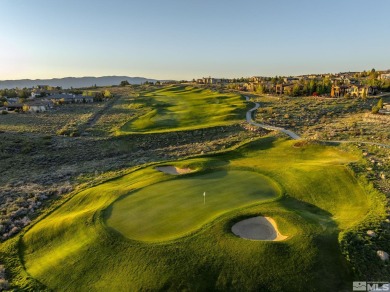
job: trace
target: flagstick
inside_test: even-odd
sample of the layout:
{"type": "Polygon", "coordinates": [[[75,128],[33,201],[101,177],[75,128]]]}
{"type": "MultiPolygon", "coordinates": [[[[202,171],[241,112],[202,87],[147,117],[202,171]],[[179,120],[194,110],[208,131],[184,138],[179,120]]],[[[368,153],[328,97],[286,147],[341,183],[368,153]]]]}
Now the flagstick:
{"type": "Polygon", "coordinates": [[[206,192],[203,193],[204,201],[204,206],[205,204],[206,192]]]}

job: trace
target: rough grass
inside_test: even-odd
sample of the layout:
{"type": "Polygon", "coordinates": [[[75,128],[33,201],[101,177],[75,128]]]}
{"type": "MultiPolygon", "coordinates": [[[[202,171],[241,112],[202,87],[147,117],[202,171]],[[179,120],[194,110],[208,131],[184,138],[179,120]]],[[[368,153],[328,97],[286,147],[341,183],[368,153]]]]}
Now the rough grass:
{"type": "Polygon", "coordinates": [[[55,110],[51,110],[41,113],[16,113],[5,115],[0,115],[0,131],[27,132],[46,134],[56,134],[58,130],[62,129],[62,128],[71,126],[76,128],[81,125],[87,122],[90,117],[92,116],[104,106],[104,103],[93,103],[89,104],[68,104],[59,106],[55,110]]]}
{"type": "Polygon", "coordinates": [[[177,130],[185,130],[224,125],[228,124],[241,119],[245,106],[243,98],[239,94],[225,93],[219,93],[214,91],[186,86],[170,86],[145,92],[139,96],[134,104],[139,104],[143,107],[148,107],[151,109],[143,115],[134,119],[123,125],[118,133],[139,132],[143,133],[167,131],[174,129],[177,130]]]}
{"type": "MultiPolygon", "coordinates": [[[[383,205],[379,199],[368,195],[344,165],[357,158],[332,148],[312,145],[294,146],[294,141],[278,141],[271,138],[259,140],[237,150],[211,157],[179,163],[183,165],[197,165],[198,169],[211,172],[215,170],[244,170],[267,175],[281,186],[285,195],[272,202],[263,202],[247,207],[240,206],[203,225],[196,233],[166,243],[152,244],[129,240],[106,226],[103,219],[104,211],[117,199],[130,192],[152,185],[187,180],[187,178],[171,177],[156,171],[152,168],[146,168],[86,190],[80,193],[35,225],[22,237],[19,251],[26,269],[29,274],[51,289],[66,291],[73,290],[82,291],[99,290],[103,291],[168,290],[190,290],[299,291],[303,290],[334,291],[350,288],[352,278],[348,267],[340,251],[338,236],[341,231],[349,229],[363,221],[369,212],[384,213],[383,205]],[[243,218],[259,214],[274,217],[282,234],[290,237],[284,242],[265,242],[242,240],[229,232],[232,225],[243,218]]],[[[157,208],[156,201],[150,200],[150,210],[157,208]]],[[[192,174],[188,178],[196,178],[198,174],[192,174]]],[[[142,217],[138,228],[143,228],[142,217]]]]}

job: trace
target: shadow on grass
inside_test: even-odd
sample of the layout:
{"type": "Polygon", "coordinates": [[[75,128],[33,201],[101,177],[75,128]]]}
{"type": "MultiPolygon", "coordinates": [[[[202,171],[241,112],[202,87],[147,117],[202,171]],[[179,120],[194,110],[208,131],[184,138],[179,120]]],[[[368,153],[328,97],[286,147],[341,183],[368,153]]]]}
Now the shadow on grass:
{"type": "Polygon", "coordinates": [[[265,150],[270,149],[274,147],[274,143],[280,139],[274,136],[269,136],[254,141],[250,143],[249,143],[238,150],[244,154],[248,152],[252,152],[258,150],[265,150]]]}
{"type": "Polygon", "coordinates": [[[319,228],[315,228],[314,235],[311,239],[316,249],[316,259],[313,263],[313,269],[317,270],[316,276],[313,280],[321,287],[331,286],[335,287],[339,287],[340,290],[348,288],[352,280],[352,272],[349,267],[346,260],[341,252],[340,245],[338,238],[340,231],[336,222],[332,218],[332,214],[314,205],[291,197],[283,198],[279,203],[285,208],[293,211],[310,223],[319,226],[319,228]],[[331,271],[329,267],[335,267],[331,271]]]}

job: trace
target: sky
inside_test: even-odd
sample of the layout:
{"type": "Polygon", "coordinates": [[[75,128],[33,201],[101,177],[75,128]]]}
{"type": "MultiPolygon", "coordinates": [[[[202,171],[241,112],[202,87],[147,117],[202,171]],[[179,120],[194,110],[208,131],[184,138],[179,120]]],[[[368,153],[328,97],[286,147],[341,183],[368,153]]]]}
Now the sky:
{"type": "Polygon", "coordinates": [[[151,0],[147,1],[119,0],[104,1],[78,0],[57,1],[49,0],[0,0],[0,80],[96,76],[120,75],[161,79],[188,79],[210,76],[224,78],[259,76],[291,75],[369,70],[373,68],[380,70],[390,69],[390,0],[330,0],[326,1],[312,0],[293,1],[289,0],[151,0]]]}

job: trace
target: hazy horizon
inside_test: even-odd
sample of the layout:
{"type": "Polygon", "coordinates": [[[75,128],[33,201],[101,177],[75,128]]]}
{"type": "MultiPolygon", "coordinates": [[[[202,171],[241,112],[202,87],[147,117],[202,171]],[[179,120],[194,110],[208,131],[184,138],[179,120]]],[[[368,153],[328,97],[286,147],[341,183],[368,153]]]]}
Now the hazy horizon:
{"type": "Polygon", "coordinates": [[[234,78],[252,76],[296,75],[371,70],[369,69],[386,70],[390,68],[390,60],[387,56],[390,41],[385,34],[389,27],[386,14],[390,9],[390,2],[383,0],[373,2],[348,0],[340,2],[334,0],[315,3],[307,0],[295,1],[277,1],[273,2],[248,0],[233,2],[217,0],[210,3],[204,0],[186,2],[174,0],[167,0],[162,4],[157,0],[147,2],[118,0],[105,3],[90,1],[68,1],[61,3],[44,0],[29,2],[18,0],[4,0],[0,2],[3,19],[0,29],[0,80],[44,79],[75,77],[125,76],[165,80],[172,79],[179,80],[205,77],[234,78]]]}
{"type": "Polygon", "coordinates": [[[8,81],[29,80],[33,81],[40,80],[61,79],[72,78],[92,78],[115,77],[138,78],[161,80],[176,80],[174,81],[185,80],[190,81],[194,79],[206,77],[221,78],[231,79],[244,77],[245,78],[256,76],[266,77],[285,76],[295,76],[323,74],[335,74],[347,72],[359,72],[368,71],[374,69],[377,71],[390,71],[390,69],[380,68],[365,68],[361,70],[345,70],[330,72],[308,72],[300,74],[286,74],[266,75],[262,74],[235,76],[229,77],[213,76],[209,75],[199,76],[194,77],[185,79],[186,78],[157,78],[146,76],[137,76],[117,75],[119,74],[113,75],[98,75],[94,76],[90,75],[81,76],[71,76],[40,78],[31,78],[25,77],[27,78],[9,79],[0,79],[0,81],[8,81]]]}

